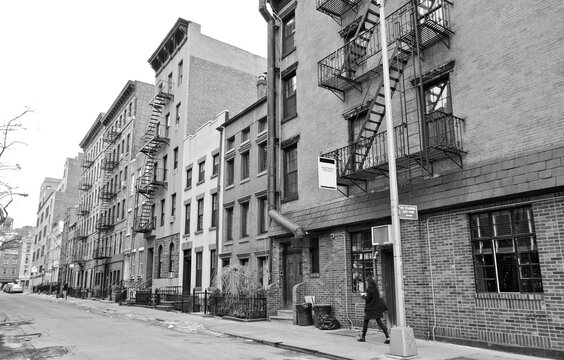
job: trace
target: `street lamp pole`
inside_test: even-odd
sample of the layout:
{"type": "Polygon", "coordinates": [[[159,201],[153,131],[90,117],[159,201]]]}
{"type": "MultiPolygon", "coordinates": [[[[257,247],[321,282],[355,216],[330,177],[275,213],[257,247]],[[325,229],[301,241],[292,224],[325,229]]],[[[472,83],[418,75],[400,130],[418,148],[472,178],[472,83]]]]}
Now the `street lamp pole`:
{"type": "Polygon", "coordinates": [[[388,49],[388,45],[386,29],[386,20],[384,6],[384,0],[380,0],[379,4],[380,20],[380,39],[382,50],[382,57],[385,103],[385,117],[390,188],[390,199],[394,261],[395,294],[396,302],[397,326],[392,328],[390,332],[391,339],[390,344],[390,354],[404,358],[409,358],[417,355],[417,349],[413,330],[406,325],[404,294],[403,267],[402,257],[399,209],[396,163],[395,141],[391,105],[391,96],[389,72],[388,49]]]}

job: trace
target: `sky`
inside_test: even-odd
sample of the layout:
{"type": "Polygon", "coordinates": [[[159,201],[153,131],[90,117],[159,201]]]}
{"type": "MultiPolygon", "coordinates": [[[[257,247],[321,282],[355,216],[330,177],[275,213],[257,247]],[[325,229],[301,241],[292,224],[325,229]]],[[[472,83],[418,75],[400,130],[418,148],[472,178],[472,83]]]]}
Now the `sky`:
{"type": "MultiPolygon", "coordinates": [[[[154,73],[147,61],[179,17],[201,24],[201,33],[266,58],[266,23],[258,11],[258,0],[182,0],[112,0],[83,1],[77,0],[18,0],[0,2],[0,123],[4,123],[28,109],[33,110],[20,118],[24,129],[9,133],[8,142],[17,141],[0,158],[0,181],[13,188],[13,192],[29,194],[28,197],[15,196],[7,209],[9,216],[14,218],[14,228],[36,224],[40,185],[46,177],[59,178],[63,177],[65,160],[76,157],[81,150],[79,144],[100,112],[106,112],[128,80],[138,80],[154,84],[154,73]]],[[[6,205],[11,196],[5,196],[6,188],[0,185],[0,203],[6,205]]]]}

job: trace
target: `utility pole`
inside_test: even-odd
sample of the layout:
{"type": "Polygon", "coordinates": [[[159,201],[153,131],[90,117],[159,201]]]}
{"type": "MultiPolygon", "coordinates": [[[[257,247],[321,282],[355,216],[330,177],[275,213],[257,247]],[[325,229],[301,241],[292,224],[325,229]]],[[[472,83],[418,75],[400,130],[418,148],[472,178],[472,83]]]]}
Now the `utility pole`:
{"type": "Polygon", "coordinates": [[[397,326],[392,328],[390,332],[391,339],[390,344],[390,354],[402,358],[410,358],[417,355],[417,349],[413,329],[406,326],[404,293],[403,270],[401,240],[400,222],[398,209],[399,208],[396,163],[395,141],[392,115],[390,81],[389,75],[388,46],[386,28],[386,20],[384,6],[384,0],[379,0],[380,12],[380,39],[382,50],[382,57],[385,103],[385,119],[387,139],[387,147],[389,171],[390,189],[390,201],[392,225],[392,231],[394,262],[395,289],[397,320],[397,326]]]}

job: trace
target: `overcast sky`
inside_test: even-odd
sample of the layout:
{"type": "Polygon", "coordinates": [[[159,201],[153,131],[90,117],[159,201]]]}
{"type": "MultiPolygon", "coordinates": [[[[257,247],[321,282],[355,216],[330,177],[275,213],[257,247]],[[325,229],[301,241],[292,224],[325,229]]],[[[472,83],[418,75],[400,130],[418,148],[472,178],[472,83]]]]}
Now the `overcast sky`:
{"type": "MultiPolygon", "coordinates": [[[[9,140],[23,141],[28,145],[18,145],[0,158],[2,164],[19,164],[22,170],[0,170],[0,180],[18,188],[14,191],[30,194],[28,198],[16,197],[7,209],[16,226],[35,225],[40,185],[45,177],[62,178],[65,158],[77,156],[80,149],[78,145],[99,113],[107,110],[128,80],[138,80],[154,84],[154,74],[147,61],[179,17],[199,23],[203,34],[266,57],[266,24],[258,11],[258,0],[181,0],[105,0],[89,1],[67,0],[18,0],[0,2],[0,119],[2,123],[29,108],[34,111],[22,118],[27,130],[11,134],[9,140]]],[[[3,187],[0,191],[0,203],[6,204],[10,197],[2,197],[3,187]]]]}

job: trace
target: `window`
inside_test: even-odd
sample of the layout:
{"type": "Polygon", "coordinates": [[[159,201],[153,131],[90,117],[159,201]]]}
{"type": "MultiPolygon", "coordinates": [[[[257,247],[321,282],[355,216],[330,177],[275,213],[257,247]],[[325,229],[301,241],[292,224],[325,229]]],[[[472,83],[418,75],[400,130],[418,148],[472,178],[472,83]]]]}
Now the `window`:
{"type": "Polygon", "coordinates": [[[168,272],[171,273],[173,272],[173,268],[174,252],[174,243],[170,243],[169,248],[169,263],[168,272]]]}
{"type": "Polygon", "coordinates": [[[247,151],[241,154],[241,180],[243,180],[249,178],[249,170],[250,158],[249,151],[247,151]]]}
{"type": "Polygon", "coordinates": [[[162,199],[161,202],[161,211],[160,222],[160,226],[164,226],[165,218],[165,199],[162,199]]]}
{"type": "Polygon", "coordinates": [[[268,219],[267,204],[267,199],[266,197],[262,197],[257,199],[258,211],[258,232],[259,234],[263,234],[267,232],[268,219]]]}
{"type": "Polygon", "coordinates": [[[267,155],[268,157],[267,148],[267,143],[266,141],[259,144],[258,145],[258,173],[260,173],[267,170],[267,155]]]}
{"type": "Polygon", "coordinates": [[[284,174],[283,178],[284,182],[284,198],[287,199],[297,197],[298,193],[297,185],[298,179],[298,174],[297,143],[284,149],[284,174]]]}
{"type": "Polygon", "coordinates": [[[173,76],[172,72],[168,74],[167,79],[167,87],[166,92],[168,93],[172,93],[172,87],[173,81],[172,83],[173,76]]]}
{"type": "Polygon", "coordinates": [[[249,140],[250,128],[248,127],[241,131],[241,143],[242,143],[249,140]]]}
{"type": "Polygon", "coordinates": [[[231,159],[226,161],[226,186],[233,185],[234,183],[234,158],[231,159]]]}
{"type": "Polygon", "coordinates": [[[176,112],[175,125],[178,126],[180,122],[181,107],[181,103],[179,102],[176,106],[176,112]]]}
{"type": "Polygon", "coordinates": [[[164,137],[168,138],[170,134],[170,113],[167,113],[165,116],[165,130],[164,137]]]}
{"type": "Polygon", "coordinates": [[[215,154],[212,158],[212,176],[218,175],[219,169],[219,154],[215,154]]]}
{"type": "Polygon", "coordinates": [[[217,256],[217,252],[215,249],[211,249],[213,250],[210,250],[210,279],[214,279],[217,269],[217,263],[218,259],[217,256]]]}
{"type": "Polygon", "coordinates": [[[178,64],[178,71],[177,86],[178,86],[182,85],[183,75],[183,60],[181,60],[178,64]]]}
{"type": "Polygon", "coordinates": [[[365,281],[367,277],[373,275],[373,250],[371,240],[371,235],[370,231],[365,231],[361,232],[351,233],[352,274],[352,292],[365,292],[365,281]]]}
{"type": "Polygon", "coordinates": [[[268,257],[257,257],[257,282],[260,289],[261,289],[265,288],[268,284],[268,273],[267,268],[268,270],[267,263],[268,257]]]}
{"type": "Polygon", "coordinates": [[[319,243],[318,238],[314,237],[311,237],[309,242],[310,254],[311,273],[313,274],[318,273],[320,272],[319,265],[319,243]]]}
{"type": "Polygon", "coordinates": [[[249,264],[249,258],[242,258],[240,259],[239,260],[239,264],[242,266],[248,266],[249,264]]]}
{"type": "Polygon", "coordinates": [[[168,157],[169,156],[165,155],[163,157],[163,177],[162,179],[164,183],[167,179],[167,165],[168,157]]]}
{"type": "Polygon", "coordinates": [[[218,194],[216,193],[211,195],[212,203],[211,222],[211,227],[215,227],[217,226],[218,216],[218,194]]]}
{"type": "Polygon", "coordinates": [[[205,161],[203,161],[198,164],[198,183],[201,183],[205,181],[205,161]]]}
{"type": "Polygon", "coordinates": [[[259,134],[267,130],[267,119],[266,117],[261,119],[258,122],[258,132],[259,134]]]}
{"type": "Polygon", "coordinates": [[[240,228],[241,234],[240,234],[242,238],[247,237],[248,237],[248,218],[249,206],[249,202],[245,202],[240,204],[240,228]]]}
{"type": "Polygon", "coordinates": [[[203,226],[204,208],[204,199],[202,198],[197,201],[197,212],[198,210],[197,217],[197,229],[195,230],[199,231],[203,230],[203,226]]]}
{"type": "Polygon", "coordinates": [[[175,147],[173,151],[173,169],[175,169],[176,170],[178,166],[178,147],[175,147]]]}
{"type": "Polygon", "coordinates": [[[126,147],[126,153],[129,153],[130,148],[130,144],[131,138],[130,134],[127,134],[126,147]]]}
{"type": "Polygon", "coordinates": [[[528,207],[517,208],[470,215],[470,225],[474,263],[476,291],[482,293],[518,292],[523,293],[530,293],[543,292],[543,288],[532,208],[528,207]]]}
{"type": "Polygon", "coordinates": [[[226,140],[226,151],[232,150],[234,148],[234,144],[235,140],[233,136],[226,140]]]}
{"type": "Polygon", "coordinates": [[[186,170],[186,189],[187,189],[191,188],[192,182],[192,168],[186,170]]]}
{"type": "Polygon", "coordinates": [[[292,13],[283,20],[283,45],[282,43],[283,51],[283,57],[289,53],[295,49],[295,44],[294,40],[295,32],[295,15],[296,14],[292,13]]]}
{"type": "Polygon", "coordinates": [[[195,286],[201,288],[202,284],[202,279],[203,257],[203,253],[201,252],[196,252],[196,282],[195,286]]]}
{"type": "Polygon", "coordinates": [[[283,115],[284,119],[288,119],[297,116],[296,95],[296,75],[295,71],[283,79],[283,115]]]}
{"type": "Polygon", "coordinates": [[[227,241],[233,240],[233,207],[230,207],[225,209],[225,214],[226,234],[226,240],[229,240],[227,241]]]}
{"type": "Polygon", "coordinates": [[[424,89],[425,93],[425,101],[426,123],[428,131],[429,145],[434,146],[455,146],[456,141],[455,124],[452,117],[447,115],[452,115],[452,105],[450,91],[450,82],[448,77],[425,85],[424,89]]]}
{"type": "Polygon", "coordinates": [[[175,216],[176,208],[176,193],[175,193],[171,195],[171,217],[173,217],[175,216]]]}
{"type": "Polygon", "coordinates": [[[190,215],[191,208],[191,204],[186,204],[185,207],[185,219],[184,230],[184,234],[188,235],[190,232],[190,219],[191,213],[190,215]]]}

